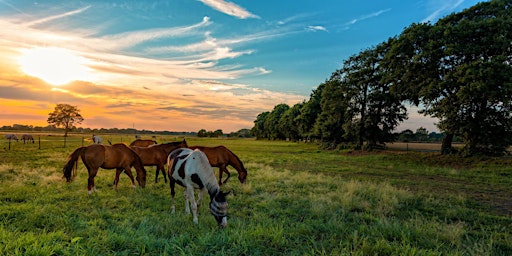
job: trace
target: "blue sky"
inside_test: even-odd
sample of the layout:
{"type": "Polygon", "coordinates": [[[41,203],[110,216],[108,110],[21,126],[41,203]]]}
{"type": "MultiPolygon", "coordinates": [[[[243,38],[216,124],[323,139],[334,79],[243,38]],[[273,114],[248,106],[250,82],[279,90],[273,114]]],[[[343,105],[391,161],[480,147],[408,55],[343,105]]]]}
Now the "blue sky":
{"type": "MultiPolygon", "coordinates": [[[[164,1],[14,1],[0,0],[0,107],[0,125],[23,124],[45,126],[48,115],[57,103],[77,105],[86,120],[80,126],[94,128],[132,128],[154,130],[190,131],[223,129],[224,133],[252,127],[257,114],[266,111],[281,103],[292,105],[307,99],[314,88],[325,80],[350,56],[400,33],[406,27],[415,22],[434,21],[453,12],[458,12],[479,2],[471,0],[365,1],[262,1],[186,0],[164,1]]],[[[411,108],[410,119],[400,127],[414,129],[422,126],[431,131],[436,130],[431,119],[420,116],[411,108]]]]}

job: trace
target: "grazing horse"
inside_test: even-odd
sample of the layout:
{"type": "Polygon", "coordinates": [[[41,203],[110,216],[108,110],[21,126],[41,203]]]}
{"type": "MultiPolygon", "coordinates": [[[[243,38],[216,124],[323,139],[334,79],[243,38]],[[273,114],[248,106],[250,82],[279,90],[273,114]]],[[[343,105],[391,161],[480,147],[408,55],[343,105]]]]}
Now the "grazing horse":
{"type": "Polygon", "coordinates": [[[94,183],[94,179],[100,167],[104,169],[116,169],[116,173],[115,188],[117,188],[119,174],[124,170],[131,180],[134,188],[136,187],[133,176],[131,171],[131,167],[134,167],[137,173],[137,180],[139,185],[144,189],[146,182],[146,171],[139,156],[125,144],[119,143],[111,146],[107,145],[94,144],[87,146],[77,148],[74,152],[69,155],[67,162],[63,168],[64,176],[67,182],[72,181],[72,171],[76,169],[78,159],[81,158],[88,171],[89,176],[88,181],[88,193],[97,192],[94,183]]]}
{"type": "Polygon", "coordinates": [[[227,210],[228,204],[226,198],[229,192],[225,193],[221,191],[214,174],[212,167],[211,167],[205,154],[199,150],[193,150],[186,148],[175,149],[169,156],[167,163],[167,173],[170,181],[171,197],[171,207],[173,214],[175,211],[174,199],[175,193],[175,183],[185,187],[185,213],[190,214],[189,201],[193,212],[193,222],[198,223],[197,213],[203,197],[204,192],[207,191],[210,197],[210,205],[209,203],[210,212],[216,220],[218,225],[223,228],[227,225],[227,210]],[[197,204],[194,195],[194,189],[199,189],[198,199],[197,204]]]}
{"type": "Polygon", "coordinates": [[[130,148],[136,152],[140,157],[144,166],[156,166],[156,170],[155,183],[159,182],[158,181],[158,176],[160,171],[161,171],[165,181],[167,184],[167,179],[164,167],[166,163],[169,154],[175,149],[184,147],[188,147],[187,143],[184,139],[183,141],[163,143],[161,144],[156,144],[146,147],[130,146],[130,148]]]}
{"type": "Polygon", "coordinates": [[[96,135],[92,135],[92,139],[94,144],[102,144],[102,138],[100,136],[96,135]]]}
{"type": "Polygon", "coordinates": [[[22,141],[23,139],[24,145],[26,141],[32,141],[32,143],[35,143],[35,141],[32,135],[30,134],[23,134],[21,138],[22,141]]]}
{"type": "Polygon", "coordinates": [[[8,141],[12,140],[16,140],[17,142],[19,141],[16,135],[14,134],[5,134],[5,139],[10,140],[8,141]]]}
{"type": "Polygon", "coordinates": [[[137,139],[131,143],[130,144],[129,146],[132,147],[132,146],[143,147],[147,147],[151,145],[158,144],[155,140],[147,140],[137,139]]]}
{"type": "Polygon", "coordinates": [[[230,172],[228,171],[227,166],[230,165],[236,169],[238,173],[238,178],[241,183],[245,183],[247,176],[247,171],[244,166],[241,160],[231,151],[224,146],[209,147],[201,146],[191,146],[190,149],[198,149],[204,152],[208,158],[209,163],[213,167],[219,167],[219,185],[226,183],[230,176],[230,172]],[[224,171],[228,175],[226,179],[222,182],[222,175],[224,171]]]}

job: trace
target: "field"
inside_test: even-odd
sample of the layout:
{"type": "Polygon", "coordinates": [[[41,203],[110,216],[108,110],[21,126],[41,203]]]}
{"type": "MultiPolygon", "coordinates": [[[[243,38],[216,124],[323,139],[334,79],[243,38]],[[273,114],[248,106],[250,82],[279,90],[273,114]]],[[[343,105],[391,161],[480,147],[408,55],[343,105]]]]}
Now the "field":
{"type": "MultiPolygon", "coordinates": [[[[199,224],[193,224],[191,216],[184,213],[183,188],[177,187],[176,213],[170,214],[170,197],[168,183],[154,183],[155,167],[148,167],[148,183],[146,188],[131,188],[127,175],[121,176],[117,192],[113,187],[114,171],[101,169],[95,180],[99,192],[87,195],[87,172],[80,161],[77,178],[69,184],[62,179],[62,168],[68,155],[77,147],[90,144],[89,135],[69,137],[65,148],[60,136],[36,136],[36,144],[11,143],[11,151],[4,139],[0,144],[0,255],[286,255],[512,255],[512,158],[462,158],[441,156],[436,153],[396,151],[365,153],[346,151],[323,151],[313,144],[253,140],[249,139],[209,139],[187,138],[189,145],[225,145],[240,157],[248,170],[248,183],[240,184],[233,169],[231,179],[221,188],[233,191],[229,197],[228,226],[224,229],[218,229],[205,201],[200,209],[199,224]]],[[[133,136],[103,136],[104,142],[130,142],[133,136]]],[[[176,137],[157,137],[158,141],[175,141],[176,137]]]]}

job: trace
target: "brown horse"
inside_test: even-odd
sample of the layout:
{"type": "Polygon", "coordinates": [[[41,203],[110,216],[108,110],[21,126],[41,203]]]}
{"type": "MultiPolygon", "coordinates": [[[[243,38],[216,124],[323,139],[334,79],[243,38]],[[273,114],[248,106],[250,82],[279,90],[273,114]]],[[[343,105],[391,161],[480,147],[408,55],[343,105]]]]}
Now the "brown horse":
{"type": "Polygon", "coordinates": [[[132,185],[135,189],[135,184],[131,169],[132,165],[134,167],[137,173],[137,180],[139,185],[143,188],[145,187],[146,179],[146,171],[139,156],[125,144],[121,143],[110,146],[108,145],[94,144],[84,147],[80,147],[70,154],[67,162],[63,169],[64,176],[67,182],[72,181],[72,171],[76,169],[78,158],[81,157],[82,161],[87,169],[89,174],[88,183],[88,192],[90,195],[92,191],[97,192],[94,183],[94,179],[100,167],[104,169],[116,169],[116,173],[115,188],[117,188],[119,174],[123,171],[129,176],[132,182],[132,185]]]}
{"type": "Polygon", "coordinates": [[[158,143],[154,140],[150,140],[136,139],[129,145],[130,147],[134,146],[141,147],[147,147],[151,145],[157,144],[158,143]]]}
{"type": "Polygon", "coordinates": [[[130,148],[136,152],[140,157],[144,166],[156,166],[156,170],[155,183],[159,182],[158,181],[158,177],[160,170],[164,178],[166,184],[167,182],[167,178],[165,172],[164,165],[166,164],[168,156],[174,149],[180,148],[184,148],[188,147],[187,143],[184,139],[183,141],[173,142],[151,145],[147,147],[130,146],[130,148]]]}
{"type": "Polygon", "coordinates": [[[191,146],[190,149],[198,149],[204,152],[208,159],[211,166],[219,168],[219,185],[226,183],[230,176],[230,172],[228,171],[227,166],[230,165],[236,169],[238,173],[238,178],[241,183],[245,183],[247,176],[247,171],[244,166],[241,160],[231,151],[224,146],[209,147],[201,146],[191,146]],[[222,182],[222,175],[224,171],[228,175],[226,179],[222,182]]]}

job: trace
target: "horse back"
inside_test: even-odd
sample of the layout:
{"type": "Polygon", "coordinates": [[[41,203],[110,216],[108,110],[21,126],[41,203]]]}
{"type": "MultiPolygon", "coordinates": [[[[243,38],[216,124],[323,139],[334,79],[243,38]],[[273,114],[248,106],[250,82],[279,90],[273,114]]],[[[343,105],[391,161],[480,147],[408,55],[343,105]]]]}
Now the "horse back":
{"type": "Polygon", "coordinates": [[[233,158],[236,158],[232,152],[224,146],[220,145],[222,146],[209,147],[201,146],[193,146],[188,148],[194,149],[198,149],[204,152],[207,157],[209,162],[211,166],[218,167],[229,164],[233,161],[233,158]]]}
{"type": "Polygon", "coordinates": [[[88,146],[87,146],[82,155],[82,160],[86,166],[86,167],[97,168],[103,165],[105,162],[107,156],[105,146],[100,144],[92,144],[88,146]]]}

